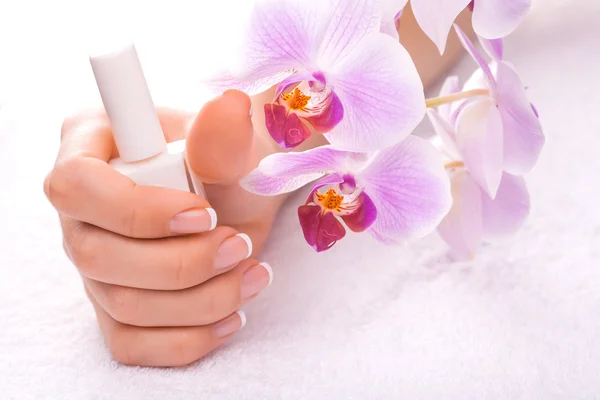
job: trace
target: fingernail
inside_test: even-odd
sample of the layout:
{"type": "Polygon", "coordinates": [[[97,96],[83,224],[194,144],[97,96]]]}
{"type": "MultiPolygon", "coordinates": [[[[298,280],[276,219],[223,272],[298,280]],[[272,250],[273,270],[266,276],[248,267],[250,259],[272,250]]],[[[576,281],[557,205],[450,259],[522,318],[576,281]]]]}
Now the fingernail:
{"type": "Polygon", "coordinates": [[[252,253],[252,241],[248,235],[240,233],[225,240],[217,250],[215,257],[214,266],[216,270],[221,270],[229,267],[249,257],[252,253]]]}
{"type": "Polygon", "coordinates": [[[271,266],[267,263],[263,262],[248,269],[244,274],[242,278],[242,297],[245,299],[250,297],[260,292],[270,285],[273,279],[273,272],[271,266]]]}
{"type": "Polygon", "coordinates": [[[207,208],[205,209],[195,209],[182,212],[174,216],[170,222],[169,227],[171,232],[179,234],[204,232],[212,230],[216,227],[217,221],[217,216],[215,210],[211,208],[207,208]]]}
{"type": "Polygon", "coordinates": [[[246,315],[242,310],[238,310],[233,314],[225,319],[215,324],[214,330],[216,337],[221,338],[230,335],[244,327],[246,323],[246,315]]]}

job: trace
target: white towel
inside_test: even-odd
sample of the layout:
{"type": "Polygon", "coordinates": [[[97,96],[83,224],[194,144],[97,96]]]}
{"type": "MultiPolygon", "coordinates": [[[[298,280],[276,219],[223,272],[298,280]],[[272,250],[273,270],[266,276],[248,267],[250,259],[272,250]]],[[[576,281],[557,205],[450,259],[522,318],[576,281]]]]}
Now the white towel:
{"type": "MultiPolygon", "coordinates": [[[[304,243],[294,212],[303,195],[294,196],[283,209],[262,258],[274,266],[274,284],[246,308],[248,323],[227,345],[197,363],[182,369],[129,368],[112,361],[101,337],[78,276],[62,252],[60,231],[56,216],[42,195],[42,179],[54,160],[60,118],[38,110],[26,114],[26,104],[5,107],[0,122],[0,399],[359,399],[595,399],[600,397],[600,104],[600,52],[600,6],[596,0],[566,1],[537,1],[536,9],[522,27],[506,41],[506,56],[519,70],[541,115],[548,141],[540,162],[528,178],[534,209],[522,231],[510,240],[485,247],[475,261],[457,264],[447,257],[447,247],[435,234],[404,247],[384,247],[364,235],[351,235],[326,253],[317,255],[304,243]]],[[[455,70],[466,78],[476,65],[466,57],[455,70]]]]}

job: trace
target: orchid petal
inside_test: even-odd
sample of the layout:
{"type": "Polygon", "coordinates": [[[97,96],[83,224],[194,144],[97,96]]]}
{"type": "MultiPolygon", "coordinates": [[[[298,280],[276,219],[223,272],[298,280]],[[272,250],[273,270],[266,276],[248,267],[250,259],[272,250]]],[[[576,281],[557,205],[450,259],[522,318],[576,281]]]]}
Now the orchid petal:
{"type": "Polygon", "coordinates": [[[358,43],[369,34],[379,32],[381,24],[381,10],[379,4],[379,0],[335,0],[332,17],[324,34],[318,57],[320,68],[327,69],[352,52],[358,43]]]}
{"type": "Polygon", "coordinates": [[[530,9],[531,5],[531,0],[476,0],[475,6],[473,12],[473,26],[478,35],[490,39],[498,39],[506,36],[516,29],[530,9]]]}
{"type": "Polygon", "coordinates": [[[481,53],[477,49],[469,38],[462,30],[459,26],[455,24],[454,27],[460,41],[463,46],[469,53],[473,58],[479,66],[487,80],[489,88],[493,92],[495,91],[496,81],[492,72],[488,64],[481,53]]]}
{"type": "Polygon", "coordinates": [[[396,40],[400,39],[399,38],[397,25],[397,21],[400,17],[404,8],[408,2],[408,0],[381,0],[382,18],[381,28],[381,32],[389,35],[396,40]]]}
{"type": "Polygon", "coordinates": [[[470,258],[476,253],[481,243],[483,231],[482,224],[482,192],[476,182],[472,179],[467,171],[463,170],[454,175],[452,179],[452,190],[453,204],[450,211],[443,220],[438,227],[438,232],[444,241],[461,257],[470,258]]]}
{"type": "Polygon", "coordinates": [[[504,61],[498,64],[497,76],[498,84],[498,106],[501,114],[504,127],[504,168],[507,172],[517,175],[521,175],[530,171],[536,163],[545,143],[545,137],[539,120],[528,99],[522,82],[512,66],[504,61]]]}
{"type": "Polygon", "coordinates": [[[299,145],[311,135],[311,129],[294,113],[288,114],[286,108],[280,104],[264,104],[265,121],[266,127],[269,133],[276,142],[284,149],[291,149],[299,145]]]}
{"type": "Polygon", "coordinates": [[[396,27],[396,22],[392,19],[387,19],[382,21],[380,32],[389,36],[396,40],[399,40],[399,36],[398,31],[396,27]]]}
{"type": "Polygon", "coordinates": [[[320,134],[330,132],[343,120],[344,114],[344,108],[339,98],[334,91],[332,92],[330,102],[324,110],[316,115],[302,117],[307,120],[315,131],[320,134]]]}
{"type": "Polygon", "coordinates": [[[427,113],[436,133],[442,142],[443,150],[448,153],[448,156],[453,160],[460,160],[461,156],[456,143],[456,138],[454,129],[447,120],[443,119],[434,109],[428,109],[427,113]]]}
{"type": "Polygon", "coordinates": [[[352,153],[347,153],[333,149],[329,146],[324,146],[302,152],[292,153],[275,153],[263,159],[256,168],[240,181],[240,185],[249,192],[264,195],[275,195],[293,191],[327,174],[337,172],[347,157],[351,157],[352,153]]]}
{"type": "Polygon", "coordinates": [[[332,213],[327,213],[323,214],[320,207],[315,205],[306,205],[298,207],[298,215],[305,239],[309,245],[310,245],[318,252],[326,250],[332,247],[336,242],[344,237],[346,232],[343,226],[335,217],[332,213]]]}
{"type": "Polygon", "coordinates": [[[371,198],[366,193],[362,192],[359,196],[358,200],[360,205],[352,214],[342,215],[341,217],[350,230],[354,232],[363,232],[373,225],[377,218],[377,209],[371,198]]]}
{"type": "Polygon", "coordinates": [[[376,33],[364,39],[352,54],[336,65],[336,71],[327,71],[329,79],[344,108],[344,118],[335,130],[325,136],[331,143],[341,148],[360,151],[374,150],[391,146],[409,135],[423,118],[426,110],[422,83],[415,67],[407,51],[396,41],[387,35],[376,33]]]}
{"type": "Polygon", "coordinates": [[[367,168],[357,177],[358,183],[371,198],[377,209],[377,219],[369,230],[376,238],[387,243],[399,242],[411,238],[421,237],[432,232],[451,207],[450,184],[439,153],[427,140],[414,136],[410,136],[395,146],[380,151],[376,154],[367,168]]]}
{"type": "Polygon", "coordinates": [[[524,178],[504,173],[495,199],[492,200],[490,197],[482,193],[482,205],[483,233],[486,240],[504,237],[515,233],[522,225],[528,216],[530,209],[530,200],[528,191],[525,183],[524,178]]]}
{"type": "Polygon", "coordinates": [[[479,37],[479,41],[482,47],[486,52],[493,60],[498,62],[503,60],[503,56],[504,49],[503,46],[503,39],[486,39],[482,37],[479,37]]]}
{"type": "Polygon", "coordinates": [[[294,72],[292,71],[286,71],[278,73],[262,78],[249,81],[241,81],[231,75],[231,73],[227,71],[220,71],[208,80],[204,81],[204,85],[213,93],[219,95],[230,89],[236,89],[244,92],[251,96],[264,92],[288,77],[294,72]]]}
{"type": "Polygon", "coordinates": [[[264,173],[264,172],[257,168],[252,171],[240,181],[240,185],[248,192],[265,196],[273,196],[294,191],[317,179],[321,178],[324,174],[316,172],[302,175],[295,177],[291,177],[271,176],[264,173]]]}
{"type": "Polygon", "coordinates": [[[464,10],[471,0],[439,0],[435,1],[427,0],[411,1],[412,9],[416,20],[421,28],[425,33],[437,46],[440,54],[444,54],[448,35],[454,21],[463,9],[464,10]]]}
{"type": "Polygon", "coordinates": [[[315,59],[322,35],[330,18],[331,12],[326,2],[315,0],[266,0],[257,3],[254,7],[243,39],[235,53],[237,58],[231,69],[233,75],[245,81],[250,81],[270,76],[283,71],[306,67],[315,59]]]}
{"type": "MultiPolygon", "coordinates": [[[[456,93],[460,91],[460,82],[458,76],[449,76],[444,82],[440,90],[439,97],[444,97],[456,93]]],[[[446,103],[438,106],[438,112],[441,117],[446,120],[449,120],[452,108],[453,108],[453,103],[446,103]]]]}
{"type": "MultiPolygon", "coordinates": [[[[490,87],[489,83],[489,79],[482,70],[483,69],[477,68],[473,73],[465,82],[462,89],[463,91],[467,91],[475,89],[489,89],[490,87]]],[[[490,73],[494,74],[497,64],[493,62],[490,66],[490,73]]],[[[452,110],[455,110],[454,106],[452,110]]]]}
{"type": "Polygon", "coordinates": [[[456,93],[460,91],[460,80],[458,76],[450,76],[446,78],[447,79],[443,82],[439,95],[440,97],[447,96],[456,93]]]}
{"type": "Polygon", "coordinates": [[[538,118],[539,118],[539,113],[537,109],[534,104],[531,104],[532,110],[533,111],[535,116],[538,118]]]}
{"type": "Polygon", "coordinates": [[[501,116],[492,99],[484,99],[469,103],[457,118],[457,146],[468,170],[473,178],[490,197],[494,198],[496,194],[502,175],[503,167],[503,128],[501,116]]]}

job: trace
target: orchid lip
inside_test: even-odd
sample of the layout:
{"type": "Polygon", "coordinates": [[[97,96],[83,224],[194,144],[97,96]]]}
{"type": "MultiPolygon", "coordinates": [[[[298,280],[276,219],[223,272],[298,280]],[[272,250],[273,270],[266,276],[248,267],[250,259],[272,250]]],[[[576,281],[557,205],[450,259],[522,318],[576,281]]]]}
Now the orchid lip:
{"type": "Polygon", "coordinates": [[[341,218],[349,229],[355,232],[362,232],[368,229],[375,221],[377,217],[377,208],[369,196],[356,186],[355,178],[351,174],[346,174],[342,177],[338,174],[333,174],[323,178],[315,184],[305,205],[298,207],[298,214],[300,222],[306,241],[318,252],[328,249],[345,236],[345,229],[337,218],[341,218]]]}
{"type": "Polygon", "coordinates": [[[298,215],[305,239],[307,242],[315,251],[320,252],[330,249],[336,242],[344,237],[346,232],[339,220],[329,213],[322,213],[320,207],[315,205],[303,205],[298,208],[298,215]]]}

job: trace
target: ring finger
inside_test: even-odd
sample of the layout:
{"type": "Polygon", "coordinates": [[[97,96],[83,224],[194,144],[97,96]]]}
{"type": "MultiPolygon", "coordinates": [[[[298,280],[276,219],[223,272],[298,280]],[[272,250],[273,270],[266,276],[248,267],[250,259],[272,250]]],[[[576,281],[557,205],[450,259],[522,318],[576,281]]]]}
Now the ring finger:
{"type": "Polygon", "coordinates": [[[113,285],[84,278],[85,285],[97,303],[115,320],[123,324],[145,327],[172,326],[192,326],[207,325],[218,321],[237,310],[245,303],[268,286],[272,279],[272,271],[270,265],[250,259],[245,261],[229,272],[219,275],[200,285],[188,289],[173,291],[157,291],[113,285]]]}

